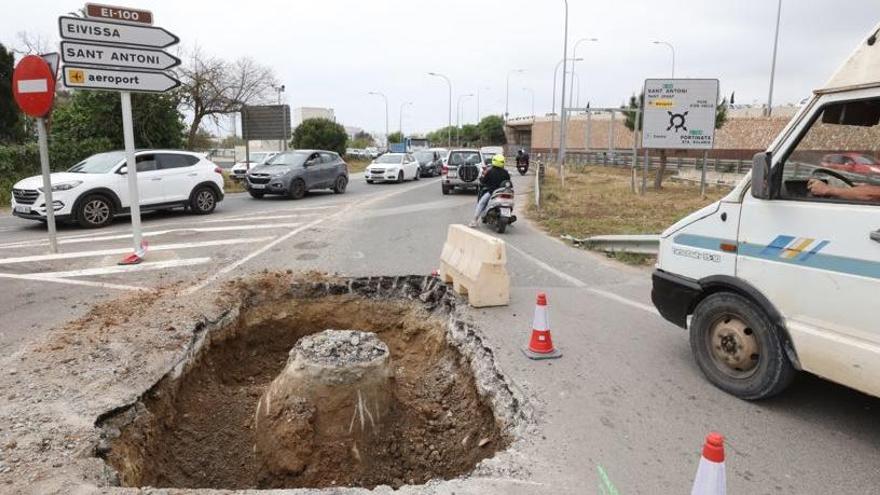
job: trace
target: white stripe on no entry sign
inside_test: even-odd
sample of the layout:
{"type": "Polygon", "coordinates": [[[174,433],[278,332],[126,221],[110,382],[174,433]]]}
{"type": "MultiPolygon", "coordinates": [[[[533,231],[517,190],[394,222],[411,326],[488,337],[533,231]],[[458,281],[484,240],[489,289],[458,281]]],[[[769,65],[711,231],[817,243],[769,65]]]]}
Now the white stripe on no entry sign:
{"type": "Polygon", "coordinates": [[[18,80],[18,93],[44,93],[48,91],[48,81],[45,79],[35,79],[31,80],[18,80]]]}

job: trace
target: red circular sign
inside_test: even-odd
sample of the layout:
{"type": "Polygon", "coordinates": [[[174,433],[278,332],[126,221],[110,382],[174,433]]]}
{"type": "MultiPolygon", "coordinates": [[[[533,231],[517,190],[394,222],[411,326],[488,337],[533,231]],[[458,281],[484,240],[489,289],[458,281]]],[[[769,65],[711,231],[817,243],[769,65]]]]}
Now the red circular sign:
{"type": "Polygon", "coordinates": [[[52,107],[55,93],[55,78],[49,65],[43,58],[35,55],[28,55],[21,59],[15,68],[13,75],[12,87],[15,100],[23,112],[33,117],[45,117],[50,111],[52,107]]]}

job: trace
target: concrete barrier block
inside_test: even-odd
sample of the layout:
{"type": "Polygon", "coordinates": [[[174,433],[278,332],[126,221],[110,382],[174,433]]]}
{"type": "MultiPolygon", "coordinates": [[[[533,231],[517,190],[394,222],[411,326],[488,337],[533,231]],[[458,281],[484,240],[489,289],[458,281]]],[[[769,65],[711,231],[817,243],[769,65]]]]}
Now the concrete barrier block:
{"type": "Polygon", "coordinates": [[[504,241],[461,224],[453,224],[448,227],[447,239],[441,254],[440,278],[446,283],[451,283],[455,292],[467,297],[471,306],[480,307],[505,305],[509,303],[510,282],[506,267],[506,246],[504,241]]]}

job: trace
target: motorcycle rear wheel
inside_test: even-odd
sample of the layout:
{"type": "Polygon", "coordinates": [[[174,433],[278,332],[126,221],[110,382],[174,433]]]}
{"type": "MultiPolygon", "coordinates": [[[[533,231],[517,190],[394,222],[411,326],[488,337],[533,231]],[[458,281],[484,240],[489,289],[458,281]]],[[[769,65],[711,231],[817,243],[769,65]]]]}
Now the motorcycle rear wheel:
{"type": "Polygon", "coordinates": [[[495,226],[497,233],[502,234],[505,232],[508,223],[506,217],[499,216],[495,221],[495,226]]]}

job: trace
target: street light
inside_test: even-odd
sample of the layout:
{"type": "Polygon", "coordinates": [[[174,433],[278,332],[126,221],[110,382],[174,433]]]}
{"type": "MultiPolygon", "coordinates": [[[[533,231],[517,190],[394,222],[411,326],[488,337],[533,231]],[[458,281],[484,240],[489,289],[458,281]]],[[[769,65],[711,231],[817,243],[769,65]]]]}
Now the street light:
{"type": "Polygon", "coordinates": [[[481,90],[488,90],[491,88],[487,87],[478,87],[478,89],[476,95],[477,115],[477,119],[478,123],[481,119],[480,100],[480,94],[481,90]]]}
{"type": "Polygon", "coordinates": [[[447,82],[449,91],[448,110],[448,141],[447,146],[451,148],[451,138],[452,116],[452,84],[450,79],[446,76],[442,74],[433,72],[429,72],[428,75],[443,78],[447,82]]]}
{"type": "MultiPolygon", "coordinates": [[[[553,85],[552,106],[551,113],[555,115],[556,109],[555,103],[556,101],[557,75],[560,67],[563,63],[564,59],[558,62],[554,70],[553,85]]],[[[552,150],[554,146],[555,130],[555,125],[551,125],[551,129],[550,148],[552,150]]],[[[583,59],[581,58],[572,60],[570,59],[568,60],[576,61],[580,61],[583,59]]],[[[567,79],[563,76],[563,83],[567,79]]]]}
{"type": "Polygon", "coordinates": [[[568,31],[568,1],[565,0],[564,31],[564,42],[562,62],[563,69],[563,78],[560,103],[561,102],[560,140],[559,170],[561,184],[564,188],[564,175],[563,166],[565,155],[565,135],[566,131],[564,105],[566,90],[566,79],[565,75],[567,71],[566,67],[568,58],[567,53],[568,31]]]}
{"type": "Polygon", "coordinates": [[[525,69],[514,69],[507,72],[506,83],[506,88],[505,109],[505,113],[504,117],[505,123],[508,119],[509,111],[509,85],[510,75],[514,73],[521,73],[525,72],[525,69]]]}
{"type": "MultiPolygon", "coordinates": [[[[279,147],[279,151],[285,151],[287,148],[287,116],[282,110],[283,118],[283,126],[284,139],[280,140],[279,147]]],[[[282,102],[281,95],[285,90],[285,85],[281,85],[277,86],[273,86],[273,88],[277,94],[277,104],[281,105],[282,102]]]]}
{"type": "Polygon", "coordinates": [[[671,78],[674,79],[675,77],[675,51],[674,47],[671,43],[664,41],[656,40],[651,43],[658,45],[663,45],[667,46],[671,50],[672,58],[671,78]]]}
{"type": "Polygon", "coordinates": [[[412,106],[414,102],[404,102],[400,104],[399,115],[399,132],[401,136],[402,140],[403,138],[403,129],[402,122],[403,114],[403,110],[405,106],[412,106]]]}
{"type": "MultiPolygon", "coordinates": [[[[594,38],[583,38],[576,41],[573,50],[572,57],[577,57],[577,50],[580,43],[585,42],[599,42],[598,38],[592,37],[594,38]]],[[[574,77],[576,76],[575,69],[575,61],[572,61],[572,68],[571,72],[572,76],[572,84],[574,84],[574,77]]],[[[574,91],[571,91],[569,98],[569,107],[572,107],[572,98],[574,94],[574,91]]],[[[580,81],[578,84],[578,107],[579,105],[579,99],[580,81]]]]}
{"type": "Polygon", "coordinates": [[[385,127],[386,133],[385,131],[386,143],[386,149],[388,148],[390,143],[388,142],[389,130],[389,118],[388,101],[387,97],[382,93],[372,91],[368,93],[369,95],[380,96],[384,99],[385,103],[385,127]]]}
{"type": "Polygon", "coordinates": [[[457,146],[460,146],[461,122],[461,104],[463,99],[474,96],[474,94],[465,94],[459,96],[457,103],[457,115],[456,119],[457,135],[457,146]]]}
{"type": "Polygon", "coordinates": [[[529,92],[531,96],[531,114],[534,120],[535,116],[535,93],[533,89],[524,87],[523,91],[529,92]]]}
{"type": "Polygon", "coordinates": [[[766,116],[770,118],[772,111],[772,102],[774,86],[775,72],[779,32],[781,12],[782,0],[778,0],[776,25],[773,50],[772,55],[771,69],[770,76],[769,91],[766,112],[766,116]]]}

